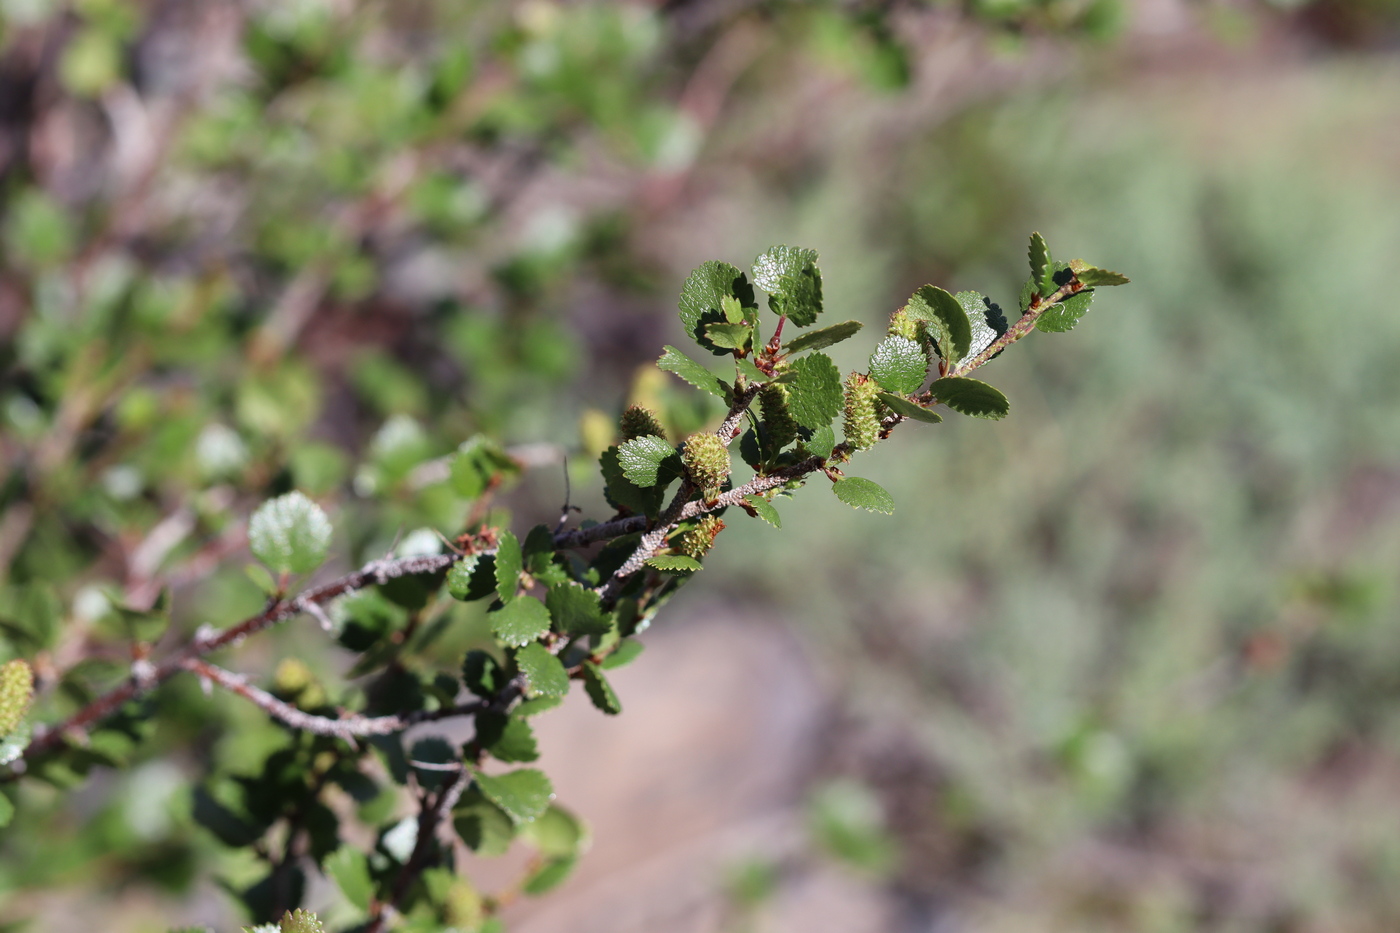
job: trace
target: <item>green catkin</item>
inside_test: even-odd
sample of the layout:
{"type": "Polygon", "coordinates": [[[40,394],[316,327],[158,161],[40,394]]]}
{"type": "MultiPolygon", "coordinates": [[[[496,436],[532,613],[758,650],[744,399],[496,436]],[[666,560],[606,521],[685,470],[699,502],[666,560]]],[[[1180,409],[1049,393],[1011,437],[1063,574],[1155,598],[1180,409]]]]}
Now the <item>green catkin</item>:
{"type": "Polygon", "coordinates": [[[919,341],[919,321],[908,314],[906,308],[902,307],[892,315],[888,331],[889,335],[903,337],[910,340],[919,341]]]}
{"type": "Polygon", "coordinates": [[[281,933],[325,933],[325,928],[315,913],[301,909],[285,913],[280,923],[281,933]]]}
{"type": "Polygon", "coordinates": [[[627,408],[623,413],[620,420],[620,430],[623,442],[629,441],[638,437],[652,435],[666,438],[666,433],[657,416],[653,411],[642,406],[634,405],[627,408]]]}
{"type": "Polygon", "coordinates": [[[730,474],[731,462],[729,452],[724,442],[715,433],[699,432],[687,438],[682,453],[682,463],[691,482],[702,491],[702,495],[708,500],[718,495],[721,487],[730,474]]]}
{"type": "Polygon", "coordinates": [[[696,526],[682,535],[678,549],[682,553],[697,560],[703,558],[713,545],[716,536],[726,526],[723,521],[712,515],[704,515],[696,526]]]}
{"type": "Polygon", "coordinates": [[[854,450],[865,450],[873,447],[879,438],[880,424],[880,407],[877,396],[878,384],[863,373],[851,373],[845,383],[844,431],[846,443],[854,450]]]}
{"type": "Polygon", "coordinates": [[[29,708],[33,693],[33,673],[26,661],[17,658],[0,666],[0,737],[6,736],[14,732],[21,724],[29,708]]]}
{"type": "Polygon", "coordinates": [[[775,453],[781,450],[797,438],[798,424],[793,418],[788,406],[786,386],[770,382],[759,391],[759,404],[770,450],[775,453]]]}

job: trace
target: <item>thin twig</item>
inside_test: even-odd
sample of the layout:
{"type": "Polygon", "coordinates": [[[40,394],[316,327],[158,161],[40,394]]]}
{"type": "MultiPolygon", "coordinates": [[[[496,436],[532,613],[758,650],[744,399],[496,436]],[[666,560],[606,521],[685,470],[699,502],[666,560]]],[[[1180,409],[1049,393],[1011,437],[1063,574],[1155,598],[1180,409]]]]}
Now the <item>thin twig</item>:
{"type": "Polygon", "coordinates": [[[199,659],[190,659],[183,665],[185,669],[206,679],[253,703],[274,718],[292,728],[351,741],[355,738],[396,733],[418,723],[474,714],[486,708],[487,704],[480,700],[431,711],[419,711],[405,715],[366,717],[352,714],[338,719],[310,714],[249,683],[244,677],[199,659]]]}

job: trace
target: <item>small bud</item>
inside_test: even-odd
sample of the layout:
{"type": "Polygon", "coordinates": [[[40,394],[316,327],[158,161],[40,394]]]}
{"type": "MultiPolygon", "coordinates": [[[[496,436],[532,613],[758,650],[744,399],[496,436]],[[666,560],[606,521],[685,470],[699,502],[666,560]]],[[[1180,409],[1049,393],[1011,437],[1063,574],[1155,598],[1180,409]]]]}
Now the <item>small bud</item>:
{"type": "Polygon", "coordinates": [[[300,658],[288,657],[280,661],[274,673],[273,692],[280,698],[291,701],[301,709],[312,709],[322,705],[328,700],[325,691],[309,667],[300,658]]]}
{"type": "Polygon", "coordinates": [[[888,331],[889,335],[898,336],[917,341],[919,337],[919,321],[908,314],[906,308],[902,307],[892,315],[888,331]]]}
{"type": "Polygon", "coordinates": [[[280,923],[281,933],[325,933],[325,928],[315,913],[301,909],[285,913],[280,923]]]}
{"type": "Polygon", "coordinates": [[[697,560],[702,558],[712,548],[715,537],[726,526],[723,521],[712,515],[704,515],[696,526],[682,535],[679,545],[680,552],[697,560]]]}
{"type": "Polygon", "coordinates": [[[760,390],[759,399],[763,422],[771,451],[777,452],[797,438],[798,423],[793,418],[788,407],[786,386],[775,383],[769,383],[760,390]]]}
{"type": "Polygon", "coordinates": [[[629,441],[638,437],[652,435],[666,437],[666,433],[655,413],[648,409],[637,405],[633,405],[626,409],[620,418],[620,429],[623,442],[629,441]]]}
{"type": "Polygon", "coordinates": [[[716,435],[705,431],[690,435],[686,441],[682,453],[682,463],[691,482],[701,490],[707,500],[717,496],[722,485],[730,474],[731,461],[727,445],[716,435]]]}
{"type": "Polygon", "coordinates": [[[864,374],[851,373],[845,384],[844,430],[846,442],[855,450],[865,450],[873,447],[879,438],[880,420],[877,383],[864,374]]]}
{"type": "Polygon", "coordinates": [[[0,737],[8,736],[18,729],[28,711],[33,693],[33,673],[26,661],[17,658],[0,666],[0,737]]]}

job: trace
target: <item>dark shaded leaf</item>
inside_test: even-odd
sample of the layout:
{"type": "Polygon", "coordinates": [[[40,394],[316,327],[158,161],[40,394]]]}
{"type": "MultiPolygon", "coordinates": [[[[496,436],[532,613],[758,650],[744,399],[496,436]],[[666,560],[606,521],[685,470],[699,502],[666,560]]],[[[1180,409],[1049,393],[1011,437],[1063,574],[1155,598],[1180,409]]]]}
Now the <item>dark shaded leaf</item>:
{"type": "Polygon", "coordinates": [[[514,717],[492,711],[483,711],[475,715],[476,732],[475,741],[495,758],[503,762],[530,762],[536,760],[539,756],[536,740],[532,729],[526,719],[518,716],[514,717]]]}
{"type": "Polygon", "coordinates": [[[897,414],[910,419],[926,423],[940,423],[942,420],[941,416],[908,399],[885,392],[880,392],[877,396],[884,404],[897,414]]]}
{"type": "Polygon", "coordinates": [[[494,590],[494,559],[488,587],[485,592],[480,592],[480,581],[475,580],[481,559],[478,555],[470,555],[454,563],[448,570],[446,583],[449,594],[455,599],[466,601],[470,599],[481,598],[494,590]]]}
{"type": "Polygon", "coordinates": [[[479,697],[490,697],[503,688],[508,680],[495,657],[480,649],[475,649],[468,652],[464,659],[462,671],[464,683],[468,690],[479,697]]]}
{"type": "Polygon", "coordinates": [[[863,325],[860,321],[849,320],[811,331],[805,332],[782,346],[790,355],[807,351],[824,349],[850,338],[860,331],[863,325]]]}
{"type": "Polygon", "coordinates": [[[261,828],[253,825],[215,799],[204,786],[194,788],[192,814],[195,821],[209,831],[225,845],[234,848],[240,848],[251,845],[262,836],[261,828]]]}
{"type": "Polygon", "coordinates": [[[998,420],[1009,414],[1009,402],[999,390],[981,381],[964,377],[947,377],[934,382],[930,389],[936,400],[948,405],[951,409],[970,416],[998,420]]]}
{"type": "Polygon", "coordinates": [[[584,662],[583,669],[585,691],[594,705],[606,714],[615,715],[621,712],[622,706],[611,686],[599,669],[597,665],[591,662],[584,662]]]}
{"type": "Polygon", "coordinates": [[[531,529],[522,545],[522,553],[525,569],[532,574],[540,574],[552,562],[554,554],[554,536],[548,525],[538,524],[531,529]]]}
{"type": "Polygon", "coordinates": [[[715,347],[706,337],[704,327],[710,323],[727,322],[730,318],[725,312],[725,298],[736,299],[742,308],[756,308],[753,290],[744,273],[730,264],[717,261],[707,261],[693,271],[683,285],[678,304],[679,315],[686,333],[703,347],[717,353],[728,352],[722,348],[715,347]]]}

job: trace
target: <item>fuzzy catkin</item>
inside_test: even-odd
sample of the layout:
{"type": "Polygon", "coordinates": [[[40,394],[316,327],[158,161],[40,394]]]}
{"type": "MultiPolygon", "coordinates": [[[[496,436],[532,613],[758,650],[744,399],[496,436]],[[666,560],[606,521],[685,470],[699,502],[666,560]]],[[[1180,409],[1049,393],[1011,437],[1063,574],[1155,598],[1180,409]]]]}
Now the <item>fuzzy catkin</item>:
{"type": "Polygon", "coordinates": [[[27,662],[18,658],[0,666],[0,738],[12,733],[19,727],[28,711],[33,693],[33,673],[27,662]]]}
{"type": "Polygon", "coordinates": [[[682,461],[687,475],[695,486],[701,489],[706,498],[714,498],[730,474],[731,464],[730,455],[726,445],[717,435],[707,432],[698,432],[687,438],[682,453],[682,461]]]}
{"type": "Polygon", "coordinates": [[[682,535],[678,549],[684,554],[697,560],[703,558],[713,545],[715,537],[726,526],[723,521],[712,515],[705,515],[699,521],[695,527],[687,531],[682,535]]]}
{"type": "Polygon", "coordinates": [[[851,373],[845,384],[845,401],[843,426],[846,442],[855,450],[865,450],[873,447],[879,438],[880,422],[880,406],[877,396],[879,389],[877,383],[864,374],[851,373]]]}
{"type": "Polygon", "coordinates": [[[623,412],[620,421],[620,430],[623,442],[629,441],[639,437],[651,435],[666,437],[666,433],[657,416],[653,411],[642,406],[632,405],[623,412]]]}
{"type": "Polygon", "coordinates": [[[917,341],[919,338],[920,322],[909,314],[906,308],[902,307],[892,315],[887,333],[892,336],[898,336],[917,341]]]}

